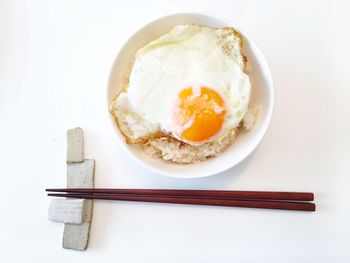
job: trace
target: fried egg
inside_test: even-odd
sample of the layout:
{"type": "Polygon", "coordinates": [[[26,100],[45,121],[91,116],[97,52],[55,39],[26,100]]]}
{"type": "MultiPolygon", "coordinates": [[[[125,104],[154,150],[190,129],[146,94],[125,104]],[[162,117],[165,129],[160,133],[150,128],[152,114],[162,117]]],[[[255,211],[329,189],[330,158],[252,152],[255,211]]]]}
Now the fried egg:
{"type": "Polygon", "coordinates": [[[191,25],[179,25],[166,34],[146,45],[137,52],[129,77],[128,85],[111,104],[111,112],[116,118],[119,127],[129,142],[138,142],[151,137],[158,133],[164,133],[186,143],[193,145],[200,145],[217,140],[227,134],[239,125],[248,109],[251,87],[249,78],[244,69],[244,57],[241,51],[241,40],[233,29],[213,29],[205,26],[191,25]]]}

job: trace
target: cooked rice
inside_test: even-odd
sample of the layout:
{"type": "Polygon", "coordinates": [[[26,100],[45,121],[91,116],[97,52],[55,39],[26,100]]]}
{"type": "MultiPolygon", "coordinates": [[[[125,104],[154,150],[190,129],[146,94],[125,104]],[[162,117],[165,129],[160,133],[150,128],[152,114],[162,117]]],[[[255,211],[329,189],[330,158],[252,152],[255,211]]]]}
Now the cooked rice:
{"type": "Polygon", "coordinates": [[[248,108],[248,110],[244,116],[243,121],[243,127],[247,130],[249,130],[253,128],[254,124],[255,124],[258,117],[259,111],[258,105],[253,108],[248,108]]]}
{"type": "Polygon", "coordinates": [[[228,146],[232,144],[236,137],[236,133],[234,129],[232,132],[220,140],[213,142],[204,144],[199,146],[195,146],[188,144],[183,143],[177,140],[170,139],[165,137],[152,140],[148,141],[143,147],[146,154],[156,157],[161,158],[167,161],[172,161],[178,163],[193,163],[203,161],[210,157],[213,157],[218,155],[225,150],[228,146]]]}
{"type": "MultiPolygon", "coordinates": [[[[232,132],[228,134],[224,137],[220,139],[213,142],[204,144],[199,146],[195,146],[181,142],[173,138],[169,137],[163,137],[150,140],[143,145],[143,148],[146,153],[147,154],[157,158],[162,158],[163,160],[170,161],[183,164],[190,163],[194,163],[204,161],[209,158],[217,156],[226,150],[235,140],[238,135],[240,128],[234,128],[232,132]]],[[[258,108],[256,107],[253,109],[248,109],[248,110],[240,126],[242,126],[248,130],[254,126],[258,112],[258,108]]]]}

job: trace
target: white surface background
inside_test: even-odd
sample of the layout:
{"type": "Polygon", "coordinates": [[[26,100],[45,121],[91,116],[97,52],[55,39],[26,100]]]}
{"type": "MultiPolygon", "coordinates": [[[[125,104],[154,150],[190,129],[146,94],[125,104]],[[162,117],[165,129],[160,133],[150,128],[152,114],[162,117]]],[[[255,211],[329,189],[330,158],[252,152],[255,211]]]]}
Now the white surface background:
{"type": "Polygon", "coordinates": [[[349,5],[339,1],[159,1],[2,1],[0,3],[0,153],[1,160],[0,221],[0,262],[72,262],[76,260],[88,262],[325,262],[349,262],[350,208],[348,199],[350,142],[349,67],[349,5]],[[222,174],[206,179],[184,180],[167,178],[145,170],[137,165],[118,147],[106,108],[106,90],[109,71],[119,49],[131,34],[144,24],[162,15],[185,11],[219,14],[237,23],[255,39],[270,63],[275,85],[275,109],[271,125],[265,138],[254,154],[238,166],[222,174]],[[96,187],[130,187],[312,191],[316,193],[317,213],[311,213],[159,204],[95,202],[89,247],[85,253],[61,249],[63,225],[46,220],[49,201],[43,190],[48,187],[65,187],[65,157],[66,147],[65,130],[76,126],[84,127],[86,142],[86,157],[96,159],[96,187]]]}

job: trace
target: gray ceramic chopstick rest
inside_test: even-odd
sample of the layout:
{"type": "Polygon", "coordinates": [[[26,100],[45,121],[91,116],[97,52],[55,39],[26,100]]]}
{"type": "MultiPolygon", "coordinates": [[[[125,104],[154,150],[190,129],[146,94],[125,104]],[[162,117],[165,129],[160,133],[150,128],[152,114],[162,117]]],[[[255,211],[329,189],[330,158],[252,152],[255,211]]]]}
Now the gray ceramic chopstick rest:
{"type": "MultiPolygon", "coordinates": [[[[63,237],[63,248],[78,250],[85,250],[87,247],[89,238],[90,226],[92,215],[92,200],[76,199],[62,199],[58,200],[52,200],[49,211],[49,220],[65,223],[63,237]],[[61,209],[61,213],[57,210],[61,209]]],[[[94,178],[95,162],[94,160],[84,159],[84,145],[83,130],[79,128],[67,130],[67,188],[94,188],[94,178]]]]}
{"type": "Polygon", "coordinates": [[[49,211],[49,220],[62,223],[80,224],[83,223],[84,216],[85,210],[85,200],[83,199],[52,199],[50,204],[49,211]]]}

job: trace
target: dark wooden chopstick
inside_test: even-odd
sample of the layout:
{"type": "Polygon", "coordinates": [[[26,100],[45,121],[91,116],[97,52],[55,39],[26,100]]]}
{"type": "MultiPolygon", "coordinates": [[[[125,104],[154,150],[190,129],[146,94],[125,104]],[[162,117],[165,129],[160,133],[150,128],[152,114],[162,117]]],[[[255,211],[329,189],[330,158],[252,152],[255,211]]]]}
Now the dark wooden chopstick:
{"type": "Polygon", "coordinates": [[[82,194],[105,194],[112,195],[116,194],[137,195],[141,195],[164,196],[198,198],[225,198],[266,200],[274,200],[305,201],[314,201],[314,194],[309,192],[282,192],[260,191],[239,191],[217,190],[189,190],[167,189],[122,189],[100,188],[91,189],[81,188],[74,188],[66,189],[58,188],[56,189],[46,189],[46,191],[51,192],[60,192],[82,194]]]}
{"type": "Polygon", "coordinates": [[[197,198],[181,197],[183,198],[175,197],[168,197],[145,195],[129,195],[125,194],[115,195],[105,194],[101,193],[97,194],[69,194],[47,194],[50,196],[76,198],[90,199],[111,200],[129,201],[148,202],[164,203],[181,204],[204,205],[217,206],[240,207],[258,208],[271,209],[292,210],[303,211],[315,211],[315,203],[299,202],[270,201],[264,200],[225,199],[205,198],[197,198]]]}

